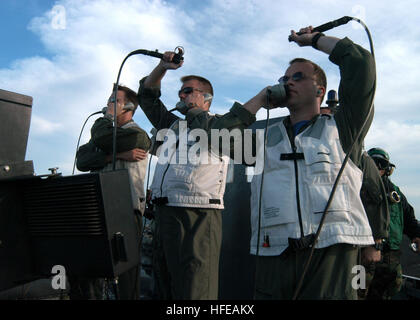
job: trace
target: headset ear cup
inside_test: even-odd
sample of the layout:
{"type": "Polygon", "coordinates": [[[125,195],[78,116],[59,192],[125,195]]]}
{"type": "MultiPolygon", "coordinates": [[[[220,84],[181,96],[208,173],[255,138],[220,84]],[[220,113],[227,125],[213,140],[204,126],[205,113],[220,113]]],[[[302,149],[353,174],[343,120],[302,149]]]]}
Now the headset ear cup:
{"type": "Polygon", "coordinates": [[[135,109],[135,107],[133,103],[131,102],[129,102],[125,105],[124,105],[123,109],[129,111],[134,111],[135,109]]]}
{"type": "Polygon", "coordinates": [[[204,101],[211,101],[213,96],[211,94],[207,93],[205,93],[204,96],[204,101]]]}

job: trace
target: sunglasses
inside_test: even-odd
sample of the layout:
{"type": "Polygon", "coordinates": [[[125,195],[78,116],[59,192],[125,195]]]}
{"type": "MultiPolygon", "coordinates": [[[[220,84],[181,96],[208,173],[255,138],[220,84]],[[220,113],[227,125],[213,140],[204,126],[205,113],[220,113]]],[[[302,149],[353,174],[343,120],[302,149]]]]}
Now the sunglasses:
{"type": "Polygon", "coordinates": [[[184,87],[183,89],[179,90],[178,95],[180,97],[182,93],[187,95],[192,93],[195,90],[201,92],[202,92],[204,91],[196,88],[190,87],[184,87]]]}
{"type": "Polygon", "coordinates": [[[374,159],[373,157],[373,159],[377,166],[380,170],[384,170],[388,168],[389,166],[389,161],[387,160],[375,157],[374,159]]]}
{"type": "Polygon", "coordinates": [[[281,83],[287,83],[289,79],[291,79],[296,82],[297,82],[305,78],[305,75],[301,72],[295,72],[291,77],[287,76],[286,75],[279,78],[278,82],[281,83]]]}

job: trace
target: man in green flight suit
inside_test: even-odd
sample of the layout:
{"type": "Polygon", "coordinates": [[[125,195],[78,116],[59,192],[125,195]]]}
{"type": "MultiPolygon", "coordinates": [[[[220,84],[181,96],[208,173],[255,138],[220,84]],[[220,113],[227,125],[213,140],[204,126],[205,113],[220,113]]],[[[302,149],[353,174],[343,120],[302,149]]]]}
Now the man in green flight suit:
{"type": "Polygon", "coordinates": [[[185,76],[181,78],[182,86],[178,93],[180,101],[177,105],[178,111],[185,116],[185,121],[169,111],[160,99],[161,93],[161,83],[168,70],[175,70],[181,67],[183,62],[177,64],[171,61],[175,52],[165,52],[162,59],[149,75],[141,80],[138,96],[140,106],[154,127],[159,131],[158,136],[164,131],[172,133],[158,152],[158,159],[151,186],[151,199],[155,206],[154,260],[153,262],[159,299],[192,300],[216,300],[218,296],[219,270],[219,260],[222,236],[222,210],[224,206],[223,200],[229,159],[225,156],[218,156],[210,149],[201,151],[196,159],[192,143],[181,137],[192,136],[189,119],[195,115],[203,113],[212,119],[218,117],[209,113],[213,92],[213,88],[209,80],[197,75],[185,76]],[[165,145],[170,147],[166,149],[169,154],[166,159],[165,145]],[[175,139],[168,139],[171,135],[175,139]]]}
{"type": "Polygon", "coordinates": [[[403,234],[406,234],[417,247],[416,251],[420,253],[420,225],[415,218],[413,207],[408,202],[406,198],[399,188],[389,178],[395,168],[394,164],[390,163],[390,158],[387,152],[380,148],[373,148],[368,151],[369,156],[373,158],[380,172],[386,190],[390,214],[389,235],[387,239],[384,239],[384,244],[382,250],[382,254],[383,258],[382,262],[376,264],[374,270],[368,270],[367,276],[373,277],[367,293],[367,299],[377,300],[380,299],[391,299],[394,295],[400,291],[402,282],[402,272],[400,259],[401,253],[400,245],[401,245],[403,234]]]}
{"type": "MultiPolygon", "coordinates": [[[[144,183],[147,166],[147,152],[150,148],[151,142],[146,132],[134,122],[133,117],[138,105],[137,94],[129,88],[124,86],[118,86],[117,95],[117,140],[115,169],[127,169],[132,197],[135,221],[140,235],[142,228],[142,216],[145,210],[145,194],[144,183]]],[[[81,171],[111,171],[113,167],[112,162],[113,142],[114,94],[110,95],[105,116],[97,119],[91,129],[91,140],[86,144],[81,146],[77,153],[77,168],[81,171]]],[[[120,299],[125,300],[138,299],[140,291],[140,264],[119,276],[119,283],[120,299]]],[[[102,285],[100,279],[77,279],[73,286],[77,290],[72,290],[71,295],[76,299],[101,299],[101,289],[97,287],[102,285]]],[[[142,246],[139,242],[138,251],[142,246]]]]}

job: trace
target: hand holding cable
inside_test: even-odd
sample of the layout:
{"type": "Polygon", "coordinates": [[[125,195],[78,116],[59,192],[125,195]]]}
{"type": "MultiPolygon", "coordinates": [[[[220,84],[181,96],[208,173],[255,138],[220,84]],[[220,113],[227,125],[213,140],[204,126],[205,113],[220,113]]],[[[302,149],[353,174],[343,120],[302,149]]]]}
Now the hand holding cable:
{"type": "Polygon", "coordinates": [[[177,54],[174,52],[170,51],[166,51],[160,61],[159,66],[165,70],[175,70],[181,67],[182,66],[184,61],[182,60],[178,63],[174,62],[174,58],[177,54]]]}
{"type": "MultiPolygon", "coordinates": [[[[183,64],[183,58],[184,50],[182,47],[178,47],[173,51],[168,51],[163,54],[155,52],[152,52],[154,57],[160,57],[161,59],[159,63],[152,71],[149,75],[144,82],[144,87],[146,88],[161,87],[161,81],[165,75],[167,70],[174,70],[180,68],[183,64]],[[178,49],[178,53],[174,52],[178,49]]],[[[150,55],[150,51],[148,51],[147,55],[150,55]]]]}
{"type": "Polygon", "coordinates": [[[336,45],[341,39],[335,37],[327,36],[320,32],[311,26],[307,27],[303,28],[302,27],[298,33],[291,29],[291,34],[289,37],[289,41],[293,41],[297,43],[300,47],[307,46],[311,46],[316,49],[322,51],[327,54],[331,54],[332,51],[336,45]]]}
{"type": "Polygon", "coordinates": [[[321,32],[313,32],[313,27],[311,26],[307,26],[309,27],[301,28],[299,32],[297,33],[293,30],[291,30],[291,34],[289,37],[289,41],[293,41],[297,43],[300,47],[307,46],[311,46],[312,44],[312,39],[313,39],[315,35],[319,34],[321,32]]]}

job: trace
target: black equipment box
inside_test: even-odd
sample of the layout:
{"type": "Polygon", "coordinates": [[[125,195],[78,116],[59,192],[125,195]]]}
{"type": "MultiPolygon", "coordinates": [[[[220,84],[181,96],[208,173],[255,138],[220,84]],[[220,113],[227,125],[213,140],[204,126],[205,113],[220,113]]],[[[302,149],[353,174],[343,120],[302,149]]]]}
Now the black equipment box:
{"type": "Polygon", "coordinates": [[[67,275],[94,277],[113,278],[139,264],[140,258],[139,248],[140,234],[134,213],[127,169],[114,171],[63,177],[17,179],[0,182],[0,192],[3,198],[0,202],[0,291],[39,278],[50,277],[54,265],[64,266],[67,275]]]}
{"type": "Polygon", "coordinates": [[[33,174],[33,165],[32,161],[24,161],[26,152],[30,124],[33,98],[29,96],[3,90],[0,89],[0,117],[2,124],[0,127],[0,180],[7,178],[33,174]]]}

